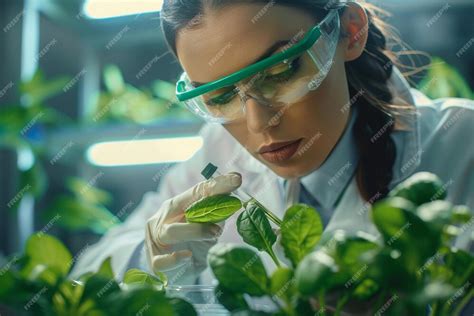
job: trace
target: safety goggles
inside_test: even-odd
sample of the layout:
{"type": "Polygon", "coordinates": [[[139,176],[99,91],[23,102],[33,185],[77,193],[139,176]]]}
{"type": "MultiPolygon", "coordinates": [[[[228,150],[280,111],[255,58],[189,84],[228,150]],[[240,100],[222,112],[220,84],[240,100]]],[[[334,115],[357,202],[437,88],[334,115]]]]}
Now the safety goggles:
{"type": "Polygon", "coordinates": [[[267,58],[229,75],[214,81],[195,87],[185,71],[181,76],[176,87],[177,99],[185,104],[189,110],[207,121],[224,124],[237,120],[245,116],[246,102],[249,98],[254,98],[259,104],[276,108],[281,108],[295,103],[301,100],[311,92],[319,87],[331,69],[339,37],[340,23],[338,9],[332,9],[322,21],[307,32],[302,39],[267,58]]]}

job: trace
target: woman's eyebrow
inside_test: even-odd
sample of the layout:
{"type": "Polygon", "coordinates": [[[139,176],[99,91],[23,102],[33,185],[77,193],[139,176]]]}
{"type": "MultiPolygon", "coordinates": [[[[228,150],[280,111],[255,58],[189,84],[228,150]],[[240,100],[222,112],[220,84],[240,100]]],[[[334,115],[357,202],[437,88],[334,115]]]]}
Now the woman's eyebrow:
{"type": "MultiPolygon", "coordinates": [[[[265,51],[262,55],[252,62],[250,63],[246,66],[244,68],[263,60],[269,57],[277,51],[277,50],[286,45],[291,41],[289,40],[281,40],[276,42],[265,51]]],[[[198,87],[206,84],[208,83],[202,83],[192,81],[194,82],[191,82],[192,85],[197,88],[198,87]]]]}

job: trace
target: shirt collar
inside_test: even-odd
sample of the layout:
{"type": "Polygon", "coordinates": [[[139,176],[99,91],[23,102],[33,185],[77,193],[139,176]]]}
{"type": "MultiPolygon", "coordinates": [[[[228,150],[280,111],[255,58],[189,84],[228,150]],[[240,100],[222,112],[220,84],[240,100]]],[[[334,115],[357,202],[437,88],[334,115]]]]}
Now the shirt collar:
{"type": "Polygon", "coordinates": [[[351,110],[349,121],[340,139],[332,151],[327,158],[319,168],[304,177],[300,178],[300,182],[318,203],[325,209],[332,209],[340,196],[347,186],[355,171],[358,163],[358,158],[357,149],[354,137],[353,130],[357,114],[357,110],[354,106],[351,110]]]}

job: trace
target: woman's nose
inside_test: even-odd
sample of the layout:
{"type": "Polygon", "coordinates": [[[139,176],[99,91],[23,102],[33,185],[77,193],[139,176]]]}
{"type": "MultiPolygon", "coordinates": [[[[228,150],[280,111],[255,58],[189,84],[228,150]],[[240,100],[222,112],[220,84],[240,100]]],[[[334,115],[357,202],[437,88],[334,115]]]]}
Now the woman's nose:
{"type": "Polygon", "coordinates": [[[254,133],[260,133],[264,131],[270,127],[277,126],[280,121],[280,116],[278,116],[278,112],[268,104],[250,97],[248,97],[245,102],[245,112],[247,124],[247,128],[254,133]]]}

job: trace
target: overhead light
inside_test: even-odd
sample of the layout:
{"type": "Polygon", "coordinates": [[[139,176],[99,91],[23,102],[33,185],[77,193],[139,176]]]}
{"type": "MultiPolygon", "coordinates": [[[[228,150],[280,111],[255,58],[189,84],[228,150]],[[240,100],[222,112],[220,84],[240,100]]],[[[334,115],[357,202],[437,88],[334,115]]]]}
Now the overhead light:
{"type": "Polygon", "coordinates": [[[101,19],[130,15],[160,11],[164,0],[86,0],[86,2],[83,9],[85,14],[89,17],[95,19],[101,19]]]}
{"type": "Polygon", "coordinates": [[[88,149],[86,155],[89,162],[98,166],[122,166],[167,163],[186,161],[194,155],[203,145],[203,141],[202,137],[180,137],[178,138],[148,139],[149,140],[134,140],[105,142],[94,144],[88,149]]]}

